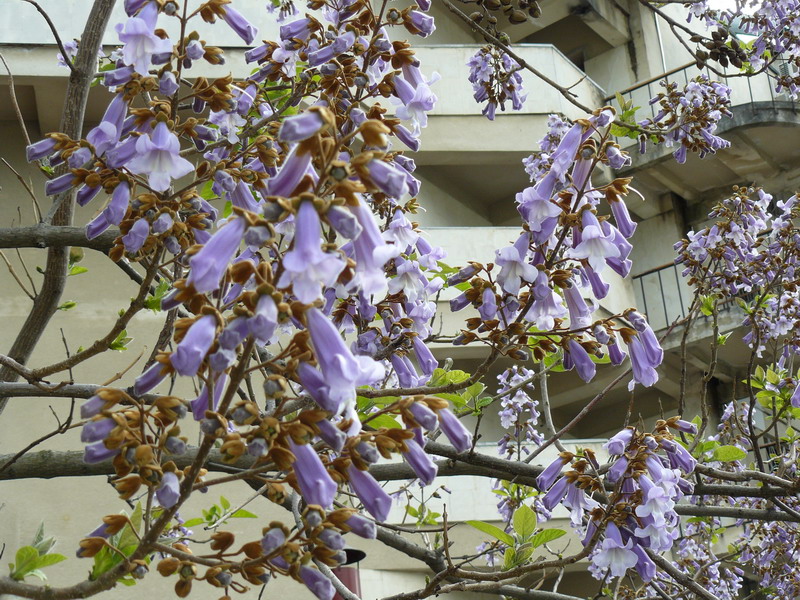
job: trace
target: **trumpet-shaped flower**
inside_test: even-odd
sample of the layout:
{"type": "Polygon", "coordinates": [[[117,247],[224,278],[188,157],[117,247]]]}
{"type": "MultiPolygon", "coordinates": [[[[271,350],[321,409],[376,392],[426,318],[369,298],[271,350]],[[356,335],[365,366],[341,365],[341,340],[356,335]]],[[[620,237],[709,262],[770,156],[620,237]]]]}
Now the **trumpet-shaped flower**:
{"type": "Polygon", "coordinates": [[[319,216],[312,202],[306,201],[301,204],[296,217],[295,234],[292,250],[286,253],[283,261],[284,271],[278,281],[278,286],[285,287],[291,285],[294,294],[301,303],[309,304],[322,297],[323,288],[333,286],[345,265],[344,261],[335,254],[323,252],[321,248],[322,234],[319,216]]]}
{"type": "Polygon", "coordinates": [[[184,176],[193,171],[194,167],[190,162],[179,155],[180,145],[177,137],[172,133],[164,122],[158,122],[151,136],[140,136],[136,143],[136,155],[128,164],[128,168],[135,174],[148,176],[148,185],[156,192],[163,192],[169,189],[173,180],[184,176]]]}

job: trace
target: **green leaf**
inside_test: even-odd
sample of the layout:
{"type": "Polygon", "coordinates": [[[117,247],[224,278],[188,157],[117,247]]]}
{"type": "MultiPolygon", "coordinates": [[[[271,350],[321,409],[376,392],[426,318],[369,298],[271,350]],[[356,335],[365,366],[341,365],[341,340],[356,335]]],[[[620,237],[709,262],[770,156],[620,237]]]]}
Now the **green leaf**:
{"type": "Polygon", "coordinates": [[[731,336],[732,332],[730,332],[726,334],[720,334],[717,338],[717,345],[721,346],[725,344],[729,338],[731,336]]]}
{"type": "Polygon", "coordinates": [[[712,295],[708,295],[702,297],[700,309],[701,313],[706,316],[711,316],[714,312],[716,302],[715,301],[715,297],[712,295]]]}
{"type": "Polygon", "coordinates": [[[255,514],[243,509],[239,509],[232,514],[230,518],[259,518],[255,514]]]}
{"type": "Polygon", "coordinates": [[[39,558],[39,552],[32,546],[22,546],[16,553],[14,563],[10,565],[11,569],[10,576],[13,580],[21,581],[32,571],[37,568],[37,562],[39,558]]]}
{"type": "Polygon", "coordinates": [[[566,531],[559,529],[545,529],[534,535],[531,541],[532,548],[536,548],[555,540],[567,534],[566,531]]]}
{"type": "Polygon", "coordinates": [[[183,527],[187,528],[203,524],[205,523],[205,519],[201,518],[193,518],[195,519],[190,519],[190,520],[183,523],[183,527]]]}
{"type": "Polygon", "coordinates": [[[209,180],[202,186],[199,193],[202,198],[206,200],[211,200],[219,197],[213,192],[212,188],[213,184],[213,180],[209,180]]]}
{"type": "Polygon", "coordinates": [[[503,570],[509,570],[515,565],[516,561],[516,553],[514,548],[508,547],[504,553],[503,570]]]}
{"type": "Polygon", "coordinates": [[[537,519],[535,514],[531,508],[523,504],[513,514],[512,522],[515,533],[523,540],[525,540],[533,534],[536,528],[537,523],[537,519]]]}
{"type": "Polygon", "coordinates": [[[39,557],[36,564],[36,568],[42,568],[56,564],[61,562],[67,559],[67,557],[56,553],[46,554],[39,557]]]}
{"type": "Polygon", "coordinates": [[[130,521],[133,525],[133,530],[130,524],[126,524],[118,536],[118,540],[115,545],[121,549],[131,546],[137,546],[138,539],[135,532],[138,532],[141,525],[142,517],[142,508],[141,503],[137,503],[131,516],[130,521]]]}
{"type": "Polygon", "coordinates": [[[67,311],[77,306],[77,302],[73,301],[65,301],[57,307],[57,310],[67,311]]]}
{"type": "Polygon", "coordinates": [[[419,517],[419,511],[411,505],[407,505],[406,508],[406,513],[415,518],[419,517]]]}
{"type": "Polygon", "coordinates": [[[225,219],[225,218],[229,217],[232,213],[232,209],[233,205],[229,200],[225,205],[222,212],[221,218],[225,219]]]}
{"type": "Polygon", "coordinates": [[[157,312],[161,311],[161,303],[163,298],[170,289],[170,283],[166,280],[161,280],[156,287],[153,294],[149,295],[145,300],[144,304],[147,309],[157,312]]]}
{"type": "Polygon", "coordinates": [[[467,520],[465,523],[478,530],[491,536],[509,546],[515,546],[515,541],[513,537],[498,527],[482,521],[472,520],[467,520]]]}
{"type": "Polygon", "coordinates": [[[394,429],[402,428],[395,418],[387,414],[383,414],[385,415],[380,415],[370,420],[368,424],[374,428],[377,429],[381,428],[394,429]]]}
{"type": "Polygon", "coordinates": [[[134,339],[127,336],[127,330],[122,330],[115,339],[108,347],[112,350],[119,351],[123,351],[127,350],[127,344],[134,339]]]}
{"type": "Polygon", "coordinates": [[[223,510],[222,512],[223,512],[227,511],[230,507],[230,502],[224,496],[220,496],[220,504],[223,510]]]}
{"type": "Polygon", "coordinates": [[[68,276],[72,276],[77,275],[88,272],[88,268],[78,265],[71,265],[68,272],[68,276]]]}
{"type": "Polygon", "coordinates": [[[728,445],[723,445],[715,449],[712,456],[713,460],[723,462],[730,462],[740,460],[747,456],[746,452],[736,446],[728,445]]]}

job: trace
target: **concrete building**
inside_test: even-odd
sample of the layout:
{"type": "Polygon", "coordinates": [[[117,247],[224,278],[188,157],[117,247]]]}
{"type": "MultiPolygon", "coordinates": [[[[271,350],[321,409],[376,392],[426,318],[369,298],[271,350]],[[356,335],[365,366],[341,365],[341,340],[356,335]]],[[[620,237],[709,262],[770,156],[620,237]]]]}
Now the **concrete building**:
{"type": "MultiPolygon", "coordinates": [[[[443,75],[433,90],[440,96],[415,158],[423,184],[420,200],[427,210],[418,217],[424,230],[448,251],[450,264],[462,264],[468,259],[490,262],[495,249],[515,238],[519,227],[513,196],[529,183],[520,161],[532,151],[545,132],[548,114],[556,112],[574,120],[585,115],[556,91],[523,71],[529,97],[522,112],[498,114],[496,122],[486,120],[473,100],[465,64],[483,41],[447,10],[434,2],[437,31],[416,49],[426,71],[443,75]]],[[[639,224],[634,242],[632,278],[614,282],[614,292],[599,307],[610,314],[634,305],[647,312],[655,330],[663,332],[688,305],[688,291],[672,265],[672,244],[705,218],[709,207],[733,185],[758,182],[778,197],[796,186],[800,153],[792,128],[800,124],[794,102],[775,94],[764,76],[734,81],[734,118],[722,121],[722,135],[733,143],[730,148],[701,161],[693,156],[680,167],[662,147],[637,156],[623,174],[632,176],[646,201],[629,204],[639,224]]],[[[697,74],[690,57],[652,13],[634,0],[540,0],[543,17],[506,29],[519,54],[553,80],[569,86],[581,103],[595,108],[613,102],[614,92],[621,91],[645,112],[661,81],[682,81],[697,74]]],[[[28,542],[41,519],[61,538],[60,551],[71,556],[71,547],[105,515],[123,507],[103,477],[0,482],[0,546],[5,543],[7,553],[28,542]]],[[[45,24],[31,5],[7,1],[0,8],[0,51],[13,74],[17,100],[32,141],[57,128],[68,71],[56,64],[57,49],[45,24]]],[[[135,290],[126,275],[103,256],[88,250],[82,263],[90,273],[70,278],[64,298],[78,305],[56,315],[30,362],[45,365],[64,357],[62,335],[71,349],[86,345],[105,333],[107,315],[122,307],[135,290]]],[[[360,565],[364,600],[419,588],[427,572],[423,563],[376,544],[361,544],[368,556],[360,565]]],[[[0,418],[0,455],[14,452],[56,425],[49,405],[64,419],[69,400],[14,399],[0,418]]],[[[8,100],[10,78],[0,74],[0,154],[31,186],[45,212],[49,201],[40,193],[45,179],[24,161],[24,144],[13,106],[8,100]]],[[[497,520],[494,497],[485,478],[442,479],[452,492],[440,494],[450,520],[497,520]]],[[[665,338],[666,359],[656,388],[636,391],[634,413],[649,419],[675,410],[679,376],[679,329],[665,338]]],[[[614,369],[605,366],[588,386],[569,373],[552,376],[550,393],[556,424],[563,424],[616,375],[614,369]]],[[[615,431],[632,396],[622,388],[608,395],[595,417],[580,425],[567,445],[599,448],[599,439],[615,431]]],[[[35,224],[34,201],[13,172],[0,164],[0,223],[5,226],[35,224]]],[[[101,377],[126,370],[141,352],[150,352],[160,326],[159,316],[145,311],[135,318],[128,332],[133,339],[127,352],[108,354],[101,377]]],[[[4,268],[0,272],[0,351],[7,350],[31,304],[4,268]]],[[[90,5],[86,0],[41,0],[66,40],[79,36],[90,5]]],[[[743,346],[733,340],[722,349],[713,393],[728,400],[746,358],[743,346]]],[[[224,26],[214,28],[214,41],[226,49],[228,63],[202,74],[245,76],[249,71],[240,58],[244,50],[240,39],[224,26]]],[[[708,362],[708,326],[699,325],[689,339],[690,381],[697,381],[708,362]]],[[[286,518],[260,497],[246,507],[259,516],[258,522],[234,521],[231,529],[253,534],[272,518],[286,518]]],[[[77,582],[90,564],[72,559],[48,570],[55,584],[77,582]]],[[[109,592],[101,597],[133,598],[167,589],[156,573],[142,584],[109,592]]],[[[239,0],[236,5],[249,16],[261,14],[261,36],[270,39],[278,32],[259,0],[239,0]]],[[[481,361],[480,350],[439,347],[440,357],[452,356],[468,372],[481,361]]],[[[560,591],[579,594],[597,585],[578,567],[563,580],[560,591]]],[[[90,124],[99,121],[109,97],[104,89],[93,90],[87,116],[90,124]]],[[[484,536],[462,525],[452,533],[459,547],[469,552],[484,536]]],[[[488,416],[480,451],[495,454],[493,440],[500,436],[499,421],[488,416]]],[[[301,585],[282,580],[273,582],[267,593],[312,597],[301,585]]],[[[183,516],[192,518],[218,498],[213,491],[208,498],[195,498],[183,516]]],[[[43,252],[28,250],[19,253],[36,281],[35,267],[43,262],[43,252]]],[[[76,449],[77,434],[49,440],[42,448],[76,449]]],[[[78,366],[73,375],[77,382],[95,382],[93,366],[78,366]]],[[[723,317],[723,333],[738,326],[740,317],[733,306],[723,317]]],[[[232,503],[246,501],[253,492],[243,484],[228,495],[232,503]]],[[[26,277],[14,251],[4,251],[19,278],[26,277]]],[[[94,209],[79,209],[75,223],[84,224],[94,209]]],[[[389,520],[399,523],[408,518],[398,506],[389,520]]],[[[111,29],[104,41],[110,46],[118,42],[111,29]]],[[[136,368],[120,379],[125,385],[132,381],[136,368]]],[[[213,597],[211,588],[194,592],[213,597]]],[[[119,7],[112,23],[123,18],[119,7]]],[[[545,452],[542,463],[554,456],[545,452]]]]}

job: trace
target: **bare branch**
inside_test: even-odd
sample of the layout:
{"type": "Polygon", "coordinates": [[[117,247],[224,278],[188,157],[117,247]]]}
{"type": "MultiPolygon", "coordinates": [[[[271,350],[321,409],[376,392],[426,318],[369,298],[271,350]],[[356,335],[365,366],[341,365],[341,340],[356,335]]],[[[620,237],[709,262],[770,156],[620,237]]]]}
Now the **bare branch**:
{"type": "Polygon", "coordinates": [[[88,248],[104,252],[108,252],[114,246],[114,240],[120,235],[118,230],[114,228],[107,230],[92,240],[86,238],[85,227],[48,225],[41,223],[33,226],[10,228],[0,228],[0,248],[49,248],[71,246],[88,248]]]}

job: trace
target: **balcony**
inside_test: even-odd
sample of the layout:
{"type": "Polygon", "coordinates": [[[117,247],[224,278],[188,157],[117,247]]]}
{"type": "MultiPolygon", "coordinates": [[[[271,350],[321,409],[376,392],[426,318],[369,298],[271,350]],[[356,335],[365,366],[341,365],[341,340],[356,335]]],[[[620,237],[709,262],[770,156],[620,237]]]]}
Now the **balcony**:
{"type": "MultiPolygon", "coordinates": [[[[638,154],[635,141],[627,138],[618,141],[631,152],[633,164],[622,171],[621,175],[634,175],[637,188],[648,198],[656,198],[666,189],[684,199],[688,205],[689,222],[703,220],[709,203],[721,198],[735,184],[769,184],[774,190],[793,186],[789,184],[798,174],[800,151],[792,134],[787,135],[786,127],[800,127],[800,116],[797,102],[785,93],[775,93],[773,81],[765,73],[751,77],[729,77],[723,82],[732,88],[732,118],[724,118],[720,121],[717,134],[731,142],[732,146],[700,160],[695,154],[688,157],[686,164],[678,165],[671,156],[674,148],[650,147],[645,155],[638,154]]],[[[636,115],[637,120],[655,116],[658,106],[648,102],[663,89],[662,82],[676,82],[681,87],[702,72],[692,63],[622,91],[622,97],[633,102],[633,107],[640,107],[636,115]]],[[[643,218],[650,218],[663,212],[658,202],[646,202],[635,208],[637,215],[643,218]]],[[[772,74],[791,73],[794,68],[784,62],[771,66],[772,74]]],[[[712,81],[721,79],[706,69],[705,72],[712,81]]],[[[616,97],[607,97],[606,101],[616,106],[616,97]]]]}

